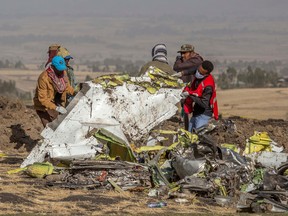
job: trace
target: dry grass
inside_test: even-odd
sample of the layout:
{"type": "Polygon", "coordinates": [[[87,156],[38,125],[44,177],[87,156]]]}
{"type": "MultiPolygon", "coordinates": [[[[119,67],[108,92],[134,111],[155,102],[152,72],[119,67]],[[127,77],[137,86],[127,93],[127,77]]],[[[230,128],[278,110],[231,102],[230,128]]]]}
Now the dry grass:
{"type": "Polygon", "coordinates": [[[264,89],[245,89],[223,90],[218,90],[217,94],[218,100],[219,110],[221,114],[225,117],[235,115],[244,117],[248,118],[259,119],[281,119],[288,120],[288,88],[268,88],[264,89]]]}

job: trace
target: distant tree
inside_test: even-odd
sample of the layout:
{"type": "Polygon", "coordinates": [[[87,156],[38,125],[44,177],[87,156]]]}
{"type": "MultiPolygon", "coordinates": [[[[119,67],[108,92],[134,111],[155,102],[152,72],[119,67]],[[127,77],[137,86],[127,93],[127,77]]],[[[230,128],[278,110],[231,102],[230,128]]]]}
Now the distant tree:
{"type": "Polygon", "coordinates": [[[279,73],[279,74],[283,76],[287,76],[288,74],[288,67],[285,67],[281,69],[279,73]]]}
{"type": "Polygon", "coordinates": [[[228,67],[227,72],[226,70],[228,78],[230,84],[230,88],[235,87],[235,85],[237,81],[237,72],[235,68],[233,67],[228,67]]]}
{"type": "Polygon", "coordinates": [[[96,72],[100,71],[99,66],[95,64],[93,64],[92,67],[92,72],[96,72]]]}
{"type": "Polygon", "coordinates": [[[253,85],[253,87],[264,87],[265,85],[266,78],[265,80],[266,75],[266,71],[263,70],[259,68],[256,68],[254,72],[253,77],[254,77],[252,81],[253,85]]]}
{"type": "Polygon", "coordinates": [[[116,69],[114,69],[118,72],[123,72],[124,71],[124,67],[122,65],[118,64],[114,65],[116,66],[116,69]]]}
{"type": "Polygon", "coordinates": [[[11,64],[9,60],[6,59],[4,65],[5,68],[11,68],[11,64]]]}
{"type": "Polygon", "coordinates": [[[17,93],[16,82],[11,80],[7,81],[4,81],[0,80],[0,93],[6,93],[13,94],[17,93]]]}
{"type": "Polygon", "coordinates": [[[139,71],[139,67],[135,65],[133,63],[125,65],[124,72],[127,73],[131,76],[135,76],[137,75],[139,71]]]}
{"type": "Polygon", "coordinates": [[[217,81],[217,85],[222,89],[228,89],[229,87],[229,82],[227,74],[223,72],[224,73],[221,73],[218,77],[217,81]]]}
{"type": "Polygon", "coordinates": [[[4,62],[0,60],[0,68],[5,68],[5,66],[4,62]]]}
{"type": "Polygon", "coordinates": [[[237,79],[237,72],[235,68],[233,67],[228,67],[226,71],[226,73],[221,73],[218,78],[217,82],[219,87],[223,89],[227,89],[234,88],[236,87],[237,79]]]}
{"type": "Polygon", "coordinates": [[[15,68],[18,69],[25,69],[26,68],[24,64],[20,61],[20,60],[15,63],[15,68]]]}
{"type": "Polygon", "coordinates": [[[252,67],[249,65],[247,68],[247,70],[246,77],[243,78],[245,78],[244,82],[248,84],[248,87],[253,87],[253,83],[254,75],[252,67]]]}
{"type": "Polygon", "coordinates": [[[269,71],[264,70],[257,67],[254,71],[249,65],[247,69],[245,72],[244,72],[238,75],[238,80],[244,82],[246,85],[246,87],[251,87],[253,88],[258,87],[256,88],[265,87],[273,87],[277,86],[277,82],[279,77],[277,72],[269,71]]]}
{"type": "Polygon", "coordinates": [[[91,76],[87,75],[85,78],[85,81],[91,81],[93,78],[91,76]]]}
{"type": "Polygon", "coordinates": [[[279,76],[279,74],[278,73],[274,71],[271,71],[267,73],[266,76],[266,81],[267,81],[274,87],[276,87],[278,82],[279,76]]]}
{"type": "Polygon", "coordinates": [[[95,61],[97,62],[93,62],[92,65],[92,71],[95,72],[101,71],[100,66],[103,64],[99,61],[95,61]]]}

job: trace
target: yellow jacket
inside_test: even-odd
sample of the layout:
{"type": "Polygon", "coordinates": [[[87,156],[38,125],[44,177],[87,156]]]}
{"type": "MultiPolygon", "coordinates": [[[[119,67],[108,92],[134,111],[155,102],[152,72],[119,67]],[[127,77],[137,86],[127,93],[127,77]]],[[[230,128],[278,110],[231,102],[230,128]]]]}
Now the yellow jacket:
{"type": "MultiPolygon", "coordinates": [[[[39,76],[37,85],[34,98],[33,97],[34,106],[36,110],[45,111],[49,109],[51,109],[55,110],[57,105],[56,104],[56,98],[55,98],[57,91],[54,89],[53,84],[51,79],[48,75],[46,70],[45,70],[39,76]]],[[[64,107],[66,106],[66,102],[67,94],[73,95],[74,94],[74,90],[70,85],[66,71],[64,71],[64,78],[66,83],[66,87],[65,91],[61,94],[59,94],[59,98],[57,101],[64,107]]]]}

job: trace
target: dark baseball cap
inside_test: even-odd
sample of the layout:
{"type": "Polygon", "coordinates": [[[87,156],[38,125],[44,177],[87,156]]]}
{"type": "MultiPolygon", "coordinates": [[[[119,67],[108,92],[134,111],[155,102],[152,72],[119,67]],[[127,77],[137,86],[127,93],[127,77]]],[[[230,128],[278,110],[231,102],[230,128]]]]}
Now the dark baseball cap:
{"type": "Polygon", "coordinates": [[[190,44],[185,44],[183,45],[182,45],[179,51],[178,52],[178,53],[187,52],[194,52],[194,46],[190,44]]]}

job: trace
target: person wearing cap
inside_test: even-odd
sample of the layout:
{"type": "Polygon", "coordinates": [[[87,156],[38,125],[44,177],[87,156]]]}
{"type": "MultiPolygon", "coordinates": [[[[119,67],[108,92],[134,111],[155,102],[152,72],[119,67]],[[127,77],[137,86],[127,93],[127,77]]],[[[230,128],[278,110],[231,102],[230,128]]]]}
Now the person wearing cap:
{"type": "Polygon", "coordinates": [[[56,56],[59,50],[59,49],[61,46],[60,44],[54,43],[56,44],[51,44],[48,49],[48,59],[45,65],[46,68],[50,62],[51,63],[53,57],[56,56]]]}
{"type": "Polygon", "coordinates": [[[77,84],[74,73],[74,69],[69,63],[72,58],[73,60],[73,58],[70,53],[65,47],[61,46],[58,50],[58,51],[57,55],[62,56],[64,58],[67,68],[67,70],[66,70],[69,80],[70,84],[74,89],[76,88],[77,84]]]}
{"type": "Polygon", "coordinates": [[[59,113],[64,114],[68,112],[65,108],[66,104],[67,94],[74,95],[74,90],[71,86],[69,82],[67,74],[65,70],[67,69],[64,58],[60,56],[53,56],[51,63],[40,75],[38,79],[35,94],[33,99],[34,105],[34,109],[35,107],[37,113],[40,118],[43,125],[45,127],[47,123],[51,122],[56,119],[59,113]]]}
{"type": "Polygon", "coordinates": [[[156,44],[152,49],[152,53],[151,51],[152,57],[152,61],[150,61],[141,67],[140,71],[138,75],[139,76],[140,76],[144,75],[150,66],[153,66],[161,70],[166,73],[171,75],[174,73],[175,73],[172,68],[168,63],[167,56],[167,49],[165,44],[156,44]]]}
{"type": "Polygon", "coordinates": [[[188,83],[192,81],[192,76],[195,72],[200,64],[203,62],[203,58],[198,53],[194,52],[194,46],[190,44],[183,44],[178,52],[179,53],[181,54],[176,57],[176,60],[173,67],[174,71],[178,71],[178,77],[180,77],[184,83],[188,83]]]}
{"type": "MultiPolygon", "coordinates": [[[[203,59],[198,53],[194,52],[194,46],[190,44],[183,44],[178,52],[181,54],[177,56],[173,67],[174,71],[178,72],[178,73],[171,75],[181,78],[184,83],[188,83],[192,81],[193,75],[197,69],[199,65],[203,62],[203,59]]],[[[184,111],[182,106],[182,115],[184,123],[184,129],[188,131],[189,124],[189,120],[190,116],[186,113],[184,111]]]]}
{"type": "Polygon", "coordinates": [[[218,121],[218,108],[216,96],[216,87],[214,79],[211,73],[213,71],[214,67],[213,63],[206,60],[197,69],[195,74],[195,78],[189,85],[185,87],[181,95],[184,100],[185,100],[184,104],[184,108],[186,112],[191,113],[192,111],[192,116],[190,120],[188,130],[191,132],[196,129],[196,130],[205,125],[208,124],[209,120],[213,117],[218,121]]]}

